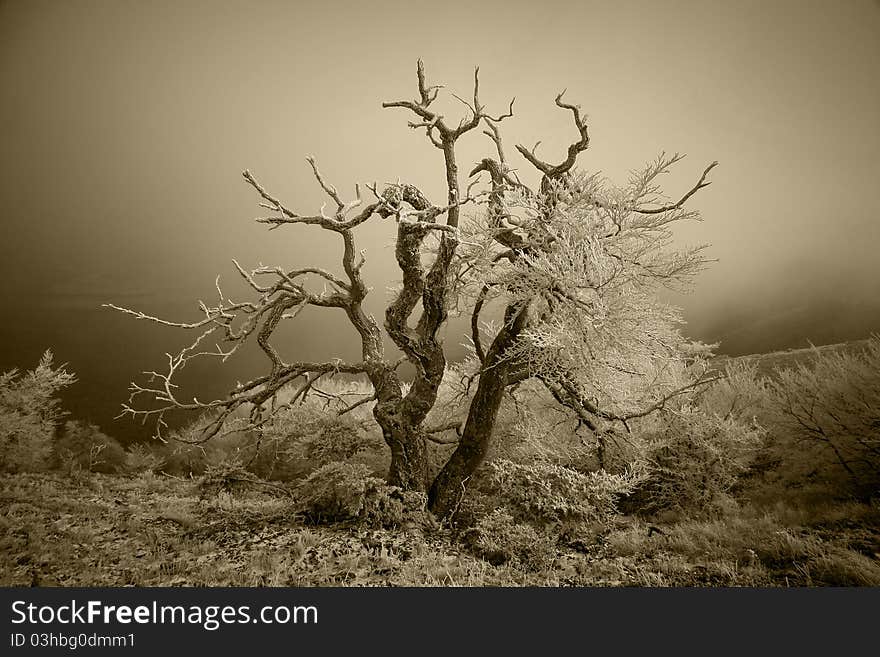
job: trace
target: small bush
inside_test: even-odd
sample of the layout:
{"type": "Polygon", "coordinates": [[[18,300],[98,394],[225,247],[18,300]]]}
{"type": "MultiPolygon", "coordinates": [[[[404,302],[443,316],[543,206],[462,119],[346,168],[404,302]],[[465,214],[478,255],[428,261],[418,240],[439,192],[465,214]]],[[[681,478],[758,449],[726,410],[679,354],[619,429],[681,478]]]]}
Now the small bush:
{"type": "Polygon", "coordinates": [[[207,458],[205,450],[201,445],[195,445],[177,442],[172,439],[156,448],[155,453],[164,459],[163,471],[171,475],[183,477],[192,477],[204,474],[207,464],[207,458]]]}
{"type": "Polygon", "coordinates": [[[749,465],[766,431],[755,422],[747,423],[733,417],[724,417],[708,412],[704,408],[686,406],[674,412],[670,411],[660,414],[651,426],[637,437],[644,445],[641,458],[643,478],[622,507],[631,512],[655,513],[669,509],[708,509],[717,503],[723,504],[723,498],[732,489],[749,465]]]}
{"type": "Polygon", "coordinates": [[[369,468],[361,464],[331,462],[319,468],[297,485],[295,492],[299,511],[305,514],[308,519],[316,523],[358,520],[370,525],[393,526],[402,523],[408,510],[405,502],[412,505],[413,501],[401,490],[387,485],[383,480],[373,476],[369,468]]]}
{"type": "Polygon", "coordinates": [[[231,459],[220,463],[207,465],[204,473],[198,480],[199,491],[202,497],[216,495],[222,492],[228,494],[245,487],[254,480],[252,474],[238,461],[231,459]]]}
{"type": "Polygon", "coordinates": [[[756,420],[763,424],[767,418],[771,393],[768,381],[758,374],[757,363],[733,360],[724,367],[724,378],[699,391],[697,395],[700,407],[708,414],[726,418],[733,418],[746,423],[756,420]]]}
{"type": "Polygon", "coordinates": [[[638,478],[631,473],[623,475],[594,472],[585,474],[568,467],[549,463],[518,464],[503,458],[489,463],[487,479],[490,495],[509,511],[515,520],[543,524],[556,524],[588,521],[604,521],[617,512],[617,501],[620,496],[631,491],[638,478]]]}
{"type": "Polygon", "coordinates": [[[346,461],[361,451],[375,446],[374,442],[361,433],[359,423],[339,417],[331,416],[324,420],[314,433],[305,442],[305,457],[321,466],[336,461],[346,461]]]}
{"type": "Polygon", "coordinates": [[[75,471],[96,472],[111,474],[124,469],[126,461],[126,452],[116,440],[100,431],[96,425],[75,421],[67,421],[63,431],[55,442],[53,450],[53,462],[56,467],[71,473],[75,471]]]}
{"type": "Polygon", "coordinates": [[[52,351],[47,350],[34,370],[22,374],[13,370],[0,374],[0,469],[13,472],[38,471],[47,469],[51,465],[52,451],[52,441],[56,425],[63,415],[57,395],[60,391],[76,381],[75,375],[67,372],[64,365],[54,367],[52,351]]]}
{"type": "Polygon", "coordinates": [[[496,566],[508,563],[521,566],[526,569],[537,571],[546,567],[554,555],[554,541],[549,534],[538,531],[530,525],[516,522],[513,517],[504,509],[497,509],[479,520],[474,527],[465,532],[462,539],[471,551],[477,556],[496,566]]]}
{"type": "Polygon", "coordinates": [[[139,474],[145,472],[157,472],[161,470],[166,462],[163,456],[144,444],[136,444],[131,446],[125,456],[125,470],[132,474],[139,474]]]}
{"type": "Polygon", "coordinates": [[[861,350],[850,352],[814,349],[812,362],[798,364],[795,368],[779,371],[771,383],[772,428],[779,438],[778,451],[786,469],[798,470],[836,484],[839,489],[854,493],[866,499],[880,487],[880,336],[873,336],[861,350]]]}
{"type": "Polygon", "coordinates": [[[179,476],[202,475],[208,466],[231,461],[239,462],[256,477],[269,481],[289,482],[302,480],[317,468],[335,461],[361,462],[369,465],[373,473],[387,470],[388,457],[387,450],[376,432],[365,429],[365,420],[347,415],[339,416],[332,410],[320,408],[318,404],[308,401],[286,409],[258,430],[233,431],[198,444],[191,444],[183,441],[195,442],[204,439],[198,430],[212,418],[206,416],[177,431],[168,445],[160,450],[166,462],[165,471],[179,476]]]}
{"type": "MultiPolygon", "coordinates": [[[[385,449],[373,434],[365,430],[363,421],[347,415],[339,416],[333,411],[327,411],[308,404],[296,407],[279,417],[269,426],[264,429],[259,444],[259,451],[249,468],[264,478],[286,481],[301,479],[316,469],[333,462],[350,462],[358,456],[385,449]]],[[[257,441],[252,439],[250,446],[242,445],[244,451],[252,450],[257,441]]]]}
{"type": "Polygon", "coordinates": [[[244,453],[240,447],[241,444],[248,444],[248,435],[243,432],[233,432],[216,436],[206,441],[200,429],[212,419],[212,415],[204,415],[188,425],[175,430],[169,436],[167,442],[154,446],[153,451],[164,459],[163,471],[167,474],[183,477],[199,477],[205,474],[211,466],[221,466],[232,463],[241,464],[252,460],[249,455],[244,453]]]}

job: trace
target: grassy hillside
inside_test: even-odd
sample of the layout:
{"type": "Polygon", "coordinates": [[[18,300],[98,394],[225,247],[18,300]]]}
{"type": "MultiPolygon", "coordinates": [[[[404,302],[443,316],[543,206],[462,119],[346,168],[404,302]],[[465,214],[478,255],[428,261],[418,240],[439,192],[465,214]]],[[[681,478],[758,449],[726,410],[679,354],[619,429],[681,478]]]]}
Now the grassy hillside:
{"type": "Polygon", "coordinates": [[[853,354],[863,352],[867,347],[870,340],[866,339],[833,344],[817,346],[810,348],[792,349],[731,357],[724,355],[717,356],[713,361],[718,370],[723,370],[726,364],[732,361],[744,362],[756,365],[758,376],[773,376],[777,370],[794,368],[800,365],[808,366],[814,362],[819,355],[832,353],[853,354]]]}
{"type": "MultiPolygon", "coordinates": [[[[523,504],[577,506],[578,500],[550,498],[566,488],[540,493],[529,478],[539,473],[548,487],[590,481],[592,448],[555,421],[539,450],[516,434],[523,430],[508,417],[500,426],[497,443],[511,442],[515,452],[532,454],[517,465],[527,485],[490,490],[491,477],[474,478],[469,487],[471,523],[446,528],[424,511],[391,514],[378,525],[362,517],[334,522],[308,516],[296,494],[331,495],[333,502],[353,503],[349,480],[327,484],[322,473],[310,490],[307,486],[322,450],[333,448],[349,456],[334,458],[373,476],[387,468],[385,449],[379,438],[361,430],[356,414],[333,419],[304,407],[279,434],[278,450],[307,448],[281,471],[274,462],[262,463],[264,474],[232,464],[245,442],[226,441],[176,458],[180,469],[200,458],[205,476],[155,474],[152,467],[171,469],[170,453],[124,452],[118,474],[100,474],[68,458],[66,471],[5,473],[0,480],[0,586],[525,586],[880,586],[880,497],[858,493],[821,445],[774,428],[761,445],[754,447],[734,486],[719,489],[704,505],[691,505],[679,496],[662,508],[623,504],[625,512],[571,520],[570,515],[541,526],[496,512],[523,504]],[[210,474],[217,469],[245,475],[222,479],[210,474]],[[289,432],[301,431],[304,442],[290,442],[289,432]]],[[[700,494],[718,462],[736,456],[717,437],[736,438],[727,423],[735,408],[747,419],[768,416],[767,387],[753,379],[737,382],[719,383],[715,402],[727,418],[709,414],[709,423],[659,425],[676,428],[670,435],[646,433],[646,446],[659,439],[661,451],[646,452],[648,459],[675,455],[663,485],[681,484],[680,474],[693,466],[700,494]]],[[[865,351],[869,341],[745,356],[735,360],[756,363],[759,374],[773,376],[777,369],[821,362],[823,355],[865,351]]],[[[71,449],[81,442],[86,450],[99,435],[87,427],[74,427],[67,432],[71,449]]],[[[867,359],[859,369],[844,370],[876,381],[876,373],[867,359]]],[[[540,402],[528,397],[532,421],[542,422],[540,402]]],[[[715,360],[721,369],[731,358],[715,360]]]]}
{"type": "Polygon", "coordinates": [[[5,586],[460,586],[739,586],[880,585],[880,507],[851,502],[817,503],[733,504],[721,518],[694,519],[672,514],[649,520],[624,515],[609,526],[553,547],[539,565],[518,563],[494,564],[472,555],[451,530],[416,524],[391,530],[372,529],[350,524],[314,527],[290,513],[288,499],[258,490],[200,495],[195,482],[160,476],[122,477],[95,474],[72,479],[61,475],[22,474],[5,477],[0,485],[0,585],[5,586]]]}

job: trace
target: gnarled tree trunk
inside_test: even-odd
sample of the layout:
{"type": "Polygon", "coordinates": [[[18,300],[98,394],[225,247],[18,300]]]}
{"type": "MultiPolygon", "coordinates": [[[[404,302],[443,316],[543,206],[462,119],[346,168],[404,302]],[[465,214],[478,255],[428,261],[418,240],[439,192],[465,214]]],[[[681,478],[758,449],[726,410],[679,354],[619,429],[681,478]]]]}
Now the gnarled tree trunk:
{"type": "Polygon", "coordinates": [[[400,403],[396,404],[378,404],[374,410],[374,415],[382,430],[383,436],[391,451],[391,463],[387,479],[389,484],[408,490],[426,492],[428,487],[428,458],[427,441],[423,430],[407,421],[400,409],[400,403]]]}
{"type": "Polygon", "coordinates": [[[508,350],[515,342],[527,322],[528,306],[508,306],[504,327],[497,335],[485,357],[477,389],[471,404],[462,437],[456,449],[433,482],[429,492],[429,508],[438,517],[446,519],[455,513],[464,494],[467,481],[484,460],[487,454],[505,390],[511,382],[510,376],[516,365],[506,357],[508,350]]]}

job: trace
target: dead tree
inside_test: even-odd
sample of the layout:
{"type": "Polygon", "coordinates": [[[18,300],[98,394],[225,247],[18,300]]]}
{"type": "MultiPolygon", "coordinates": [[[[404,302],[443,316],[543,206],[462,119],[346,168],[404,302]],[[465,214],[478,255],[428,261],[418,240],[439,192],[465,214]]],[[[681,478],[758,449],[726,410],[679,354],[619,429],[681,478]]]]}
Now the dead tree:
{"type": "Polygon", "coordinates": [[[694,193],[708,185],[709,164],[695,186],[676,202],[664,202],[654,181],[681,157],[660,157],[620,190],[575,169],[577,158],[591,143],[585,116],[559,94],[554,102],[572,116],[577,136],[558,165],[539,159],[535,148],[515,147],[540,175],[540,184],[531,190],[506,162],[500,126],[513,115],[513,100],[505,114],[490,116],[479,99],[479,69],[475,70],[472,99],[457,98],[468,108],[465,118],[452,124],[434,108],[441,86],[428,84],[422,62],[418,61],[418,98],[383,103],[383,107],[404,109],[414,115],[409,127],[424,130],[430,144],[443,153],[447,194],[444,204],[434,204],[421,190],[408,183],[366,186],[373,198],[366,204],[358,186],[355,200],[348,203],[322,175],[313,157],[307,158],[315,178],[330,201],[316,214],[300,214],[267,191],[248,170],[243,175],[269,214],[256,219],[272,229],[303,223],[337,234],[341,242],[340,274],[317,267],[236,269],[257,296],[255,301],[232,302],[217,285],[217,305],[200,304],[205,318],[193,323],[171,322],[110,304],[111,308],[157,323],[200,331],[192,344],[169,358],[167,372],[151,372],[148,385],[133,384],[122,414],[154,419],[161,433],[166,413],[178,409],[206,413],[199,442],[233,430],[259,430],[325,379],[341,373],[366,376],[372,387],[373,415],[392,454],[388,482],[406,489],[428,492],[430,509],[445,518],[457,507],[468,480],[486,455],[505,389],[529,379],[537,379],[590,430],[600,431],[602,423],[622,423],[662,407],[672,397],[707,381],[704,369],[670,386],[666,370],[685,362],[674,313],[664,309],[645,291],[653,285],[683,282],[703,266],[700,250],[668,251],[669,225],[698,215],[683,206],[694,193]],[[361,361],[286,362],[270,341],[280,323],[294,318],[306,305],[342,310],[361,339],[361,361]],[[425,426],[448,365],[443,344],[438,336],[451,310],[472,300],[472,338],[478,364],[466,419],[438,428],[425,426]],[[226,360],[247,340],[255,340],[268,359],[268,372],[236,387],[223,398],[208,402],[180,399],[173,378],[190,359],[207,355],[226,360]],[[363,256],[356,246],[355,229],[373,217],[396,219],[395,256],[403,284],[386,308],[382,327],[362,306],[369,290],[362,276],[363,256]],[[494,145],[495,156],[483,159],[467,174],[470,182],[462,193],[456,150],[457,141],[481,126],[494,145]],[[456,430],[457,447],[434,481],[429,481],[428,444],[441,429],[456,430]],[[599,389],[615,375],[645,378],[645,393],[620,406],[599,389]],[[480,311],[500,299],[504,321],[484,350],[480,326],[480,311]],[[414,365],[415,374],[407,389],[397,372],[402,359],[414,365]],[[382,331],[404,355],[400,361],[387,358],[382,331]],[[479,211],[462,224],[462,210],[468,205],[479,211]],[[294,388],[287,403],[277,403],[279,391],[294,388]],[[433,260],[427,268],[421,262],[431,243],[433,260]],[[142,397],[152,398],[147,408],[135,404],[142,397]],[[485,172],[489,184],[474,192],[485,172]],[[571,349],[559,350],[559,341],[571,341],[571,349]],[[219,338],[229,347],[207,347],[219,338]],[[321,282],[321,293],[309,284],[321,282]]]}

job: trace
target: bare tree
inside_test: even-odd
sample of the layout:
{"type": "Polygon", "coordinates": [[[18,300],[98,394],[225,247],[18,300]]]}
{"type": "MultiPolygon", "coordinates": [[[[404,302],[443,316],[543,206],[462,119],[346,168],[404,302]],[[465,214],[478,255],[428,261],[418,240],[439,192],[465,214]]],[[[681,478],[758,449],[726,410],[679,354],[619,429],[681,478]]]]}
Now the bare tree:
{"type": "Polygon", "coordinates": [[[479,100],[479,69],[475,70],[472,99],[458,98],[467,109],[465,118],[452,124],[433,105],[442,87],[427,82],[422,61],[418,61],[418,98],[383,103],[383,107],[403,109],[414,115],[409,127],[424,130],[430,144],[443,153],[447,193],[445,204],[435,205],[418,187],[405,183],[366,186],[373,198],[366,204],[359,188],[350,203],[324,178],[313,158],[307,159],[332,208],[302,215],[268,192],[248,170],[243,173],[269,214],[256,220],[273,228],[303,223],[340,235],[342,274],[315,267],[288,269],[280,267],[235,268],[257,295],[254,301],[232,302],[217,285],[218,305],[200,304],[205,318],[193,323],[170,322],[119,306],[110,307],[146,320],[201,332],[191,345],[169,358],[167,372],[151,372],[150,384],[133,384],[122,413],[143,418],[154,417],[159,431],[165,426],[164,414],[175,409],[208,412],[199,442],[230,430],[261,429],[289,405],[316,390],[320,380],[342,373],[365,375],[374,393],[356,404],[369,402],[391,452],[389,484],[429,493],[430,508],[443,518],[456,510],[468,479],[485,457],[505,389],[534,377],[600,438],[604,423],[623,423],[663,407],[667,400],[709,380],[677,328],[678,312],[659,303],[652,294],[655,286],[683,284],[705,264],[699,249],[670,250],[670,226],[699,216],[684,205],[699,190],[708,185],[709,164],[694,187],[673,203],[665,201],[655,181],[682,157],[660,157],[619,189],[575,169],[576,159],[591,143],[585,115],[558,95],[555,104],[572,117],[577,136],[558,165],[539,158],[536,148],[515,147],[541,177],[536,190],[527,186],[507,163],[500,126],[513,115],[513,100],[504,114],[490,115],[479,100]],[[294,318],[306,305],[342,310],[361,339],[361,361],[286,362],[270,341],[279,323],[294,318]],[[225,360],[249,339],[254,339],[270,361],[268,373],[235,387],[226,397],[209,402],[179,398],[174,377],[193,357],[212,356],[225,360]],[[469,404],[466,418],[438,427],[425,426],[448,364],[439,333],[451,312],[470,311],[476,367],[468,381],[469,404]],[[382,327],[362,306],[368,290],[361,273],[364,260],[355,243],[356,227],[376,216],[396,219],[395,257],[403,283],[387,307],[382,327]],[[495,151],[472,168],[463,194],[456,156],[458,139],[482,126],[495,151]],[[443,430],[456,432],[457,447],[434,480],[429,482],[428,445],[443,430]],[[493,335],[481,336],[481,311],[493,304],[503,307],[503,321],[493,335]],[[407,388],[396,371],[403,359],[414,365],[415,376],[407,388]],[[383,330],[404,356],[400,361],[387,358],[383,343],[383,330]],[[287,403],[278,402],[278,392],[295,386],[287,403]],[[462,210],[469,205],[480,210],[462,223],[462,210]],[[205,347],[219,335],[229,347],[205,347]],[[152,400],[145,408],[134,403],[142,396],[152,400]],[[321,282],[321,293],[308,283],[321,282]]]}

